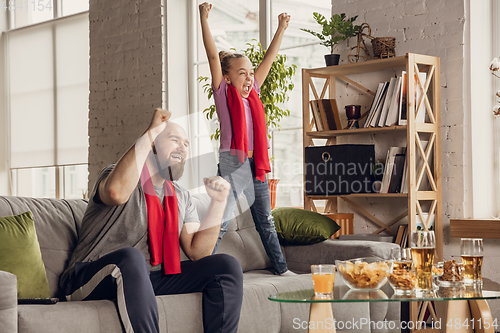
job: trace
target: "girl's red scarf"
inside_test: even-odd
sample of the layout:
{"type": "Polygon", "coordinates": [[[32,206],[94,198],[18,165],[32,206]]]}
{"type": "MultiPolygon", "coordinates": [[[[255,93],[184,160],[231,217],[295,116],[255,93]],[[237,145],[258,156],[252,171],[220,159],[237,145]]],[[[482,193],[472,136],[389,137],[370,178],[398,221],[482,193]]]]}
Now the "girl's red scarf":
{"type": "MultiPolygon", "coordinates": [[[[254,136],[254,158],[256,178],[264,182],[265,180],[265,174],[271,171],[270,166],[267,147],[267,132],[264,107],[256,91],[251,89],[248,99],[250,105],[253,122],[254,136]]],[[[228,84],[228,106],[231,116],[232,128],[233,130],[231,144],[231,154],[234,155],[236,153],[241,164],[248,155],[248,140],[245,110],[242,98],[234,86],[228,84]]]]}
{"type": "Polygon", "coordinates": [[[181,273],[180,262],[179,232],[178,217],[178,208],[176,195],[171,181],[164,181],[164,210],[155,190],[147,167],[145,164],[141,174],[141,183],[145,197],[147,206],[150,252],[150,261],[152,265],[157,265],[163,263],[165,275],[181,273]]]}

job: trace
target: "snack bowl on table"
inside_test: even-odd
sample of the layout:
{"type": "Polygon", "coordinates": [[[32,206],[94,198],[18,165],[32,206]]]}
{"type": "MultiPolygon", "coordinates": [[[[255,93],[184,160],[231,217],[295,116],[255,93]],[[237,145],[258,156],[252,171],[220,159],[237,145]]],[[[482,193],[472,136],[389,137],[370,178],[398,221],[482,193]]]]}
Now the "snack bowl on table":
{"type": "Polygon", "coordinates": [[[405,295],[413,293],[415,290],[416,282],[416,278],[415,271],[410,263],[409,267],[402,268],[398,268],[393,261],[390,270],[388,274],[388,279],[389,283],[394,290],[396,295],[405,295]]]}
{"type": "Polygon", "coordinates": [[[437,278],[439,287],[458,287],[463,285],[464,281],[463,266],[461,262],[456,262],[456,260],[448,260],[443,262],[443,273],[437,278]]]}
{"type": "Polygon", "coordinates": [[[359,258],[342,261],[336,259],[336,266],[343,278],[347,286],[352,289],[373,290],[379,289],[386,283],[389,271],[392,263],[377,257],[365,257],[363,258],[359,258]]]}

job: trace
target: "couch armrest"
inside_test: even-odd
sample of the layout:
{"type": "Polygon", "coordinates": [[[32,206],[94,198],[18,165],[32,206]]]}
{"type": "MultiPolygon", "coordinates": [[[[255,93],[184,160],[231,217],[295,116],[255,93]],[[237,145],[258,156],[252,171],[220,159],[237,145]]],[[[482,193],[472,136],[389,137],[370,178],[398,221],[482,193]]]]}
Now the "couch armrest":
{"type": "Polygon", "coordinates": [[[373,256],[380,257],[384,259],[389,259],[391,249],[400,247],[393,243],[369,241],[335,240],[330,239],[319,243],[310,245],[287,245],[283,246],[283,250],[289,269],[296,272],[305,273],[310,273],[310,264],[333,264],[337,260],[344,260],[365,257],[369,257],[373,256]]]}
{"type": "Polygon", "coordinates": [[[18,320],[17,297],[17,280],[16,276],[8,272],[0,271],[0,325],[2,333],[17,333],[18,329],[18,320]]]}

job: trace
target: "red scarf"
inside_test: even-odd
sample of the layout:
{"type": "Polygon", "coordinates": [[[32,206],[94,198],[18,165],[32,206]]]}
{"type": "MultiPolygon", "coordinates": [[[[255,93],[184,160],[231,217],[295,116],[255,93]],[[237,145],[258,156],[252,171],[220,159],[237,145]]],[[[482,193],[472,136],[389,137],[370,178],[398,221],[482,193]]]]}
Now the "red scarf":
{"type": "MultiPolygon", "coordinates": [[[[247,99],[250,105],[253,122],[254,136],[254,158],[256,178],[264,182],[265,180],[265,174],[271,171],[268,154],[267,145],[267,131],[265,119],[265,113],[263,105],[256,91],[252,88],[247,99]]],[[[241,164],[248,155],[248,144],[247,125],[244,106],[242,98],[234,86],[228,84],[228,107],[230,112],[233,132],[231,142],[231,155],[237,154],[241,164]]]]}
{"type": "Polygon", "coordinates": [[[150,252],[150,261],[152,265],[164,264],[165,275],[181,273],[180,259],[178,213],[177,198],[171,181],[164,181],[164,199],[165,209],[163,209],[161,202],[156,194],[147,166],[145,164],[141,174],[141,183],[145,197],[147,206],[150,252]]]}

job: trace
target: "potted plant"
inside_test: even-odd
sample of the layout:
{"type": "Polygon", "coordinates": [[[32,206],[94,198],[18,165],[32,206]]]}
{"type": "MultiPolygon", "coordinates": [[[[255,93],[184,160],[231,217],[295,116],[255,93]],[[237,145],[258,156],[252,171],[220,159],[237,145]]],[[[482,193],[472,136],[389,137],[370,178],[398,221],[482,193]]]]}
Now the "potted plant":
{"type": "Polygon", "coordinates": [[[355,16],[349,19],[347,18],[345,13],[336,14],[331,17],[329,21],[320,13],[314,12],[313,16],[316,22],[321,25],[323,29],[320,33],[307,29],[300,29],[317,37],[321,42],[320,44],[325,46],[330,49],[330,54],[325,55],[326,66],[338,65],[340,56],[341,55],[333,53],[335,48],[339,43],[344,41],[351,37],[357,36],[360,26],[352,24],[359,16],[355,16]]]}
{"type": "MultiPolygon", "coordinates": [[[[283,109],[278,106],[288,101],[290,97],[286,94],[294,88],[292,80],[296,70],[296,65],[292,64],[289,66],[285,65],[287,58],[285,55],[278,54],[275,59],[264,82],[261,84],[259,96],[263,104],[265,112],[267,128],[280,128],[280,122],[282,118],[290,115],[289,109],[283,109]]],[[[247,43],[247,48],[242,53],[246,55],[255,68],[261,63],[266,52],[255,39],[252,43],[247,43]]],[[[218,122],[215,105],[213,104],[203,110],[208,121],[218,122]]],[[[203,89],[210,99],[213,94],[210,78],[201,76],[198,79],[199,82],[204,82],[203,89]]],[[[268,179],[271,195],[276,195],[275,189],[278,181],[268,179]]],[[[218,125],[214,134],[211,134],[211,139],[218,140],[220,136],[220,130],[218,125]]],[[[272,197],[272,202],[275,202],[272,197]]]]}

